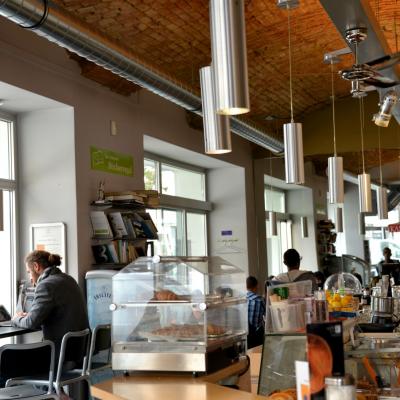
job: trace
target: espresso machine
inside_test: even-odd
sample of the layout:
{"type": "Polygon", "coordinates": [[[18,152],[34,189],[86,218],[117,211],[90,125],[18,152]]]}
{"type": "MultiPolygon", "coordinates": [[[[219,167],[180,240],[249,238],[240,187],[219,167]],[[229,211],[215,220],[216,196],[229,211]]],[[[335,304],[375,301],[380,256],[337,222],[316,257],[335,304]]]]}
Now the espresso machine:
{"type": "Polygon", "coordinates": [[[394,313],[394,302],[399,300],[392,297],[371,296],[371,322],[375,324],[385,325],[392,324],[398,322],[398,320],[394,313]]]}

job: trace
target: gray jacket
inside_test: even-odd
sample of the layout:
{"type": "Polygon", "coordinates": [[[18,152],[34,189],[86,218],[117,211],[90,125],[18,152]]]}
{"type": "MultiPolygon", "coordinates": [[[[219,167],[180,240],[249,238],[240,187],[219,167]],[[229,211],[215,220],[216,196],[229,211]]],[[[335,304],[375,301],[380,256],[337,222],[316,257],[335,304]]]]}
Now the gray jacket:
{"type": "Polygon", "coordinates": [[[82,292],[75,280],[70,276],[61,272],[57,267],[48,267],[39,278],[35,291],[34,299],[29,313],[24,317],[17,317],[13,319],[13,325],[24,328],[33,329],[42,328],[44,338],[53,341],[56,347],[56,353],[60,349],[61,341],[64,334],[70,331],[78,331],[88,328],[88,321],[86,305],[82,292]]]}

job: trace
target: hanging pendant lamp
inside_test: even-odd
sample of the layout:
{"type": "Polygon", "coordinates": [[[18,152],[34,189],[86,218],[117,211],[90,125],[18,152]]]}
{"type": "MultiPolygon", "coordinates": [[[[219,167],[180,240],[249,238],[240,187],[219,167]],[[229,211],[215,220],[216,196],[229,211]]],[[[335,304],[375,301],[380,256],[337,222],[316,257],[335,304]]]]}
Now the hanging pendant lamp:
{"type": "Polygon", "coordinates": [[[230,125],[229,117],[224,115],[218,115],[215,111],[215,102],[212,67],[208,66],[200,69],[201,99],[202,97],[203,125],[204,134],[205,154],[220,154],[227,153],[232,151],[230,125]]]}
{"type": "Polygon", "coordinates": [[[364,213],[360,212],[358,216],[359,217],[358,219],[359,235],[364,236],[366,232],[365,225],[365,220],[364,213]]]}
{"type": "Polygon", "coordinates": [[[4,219],[3,202],[3,190],[0,189],[0,231],[4,231],[4,219]]]}
{"type": "Polygon", "coordinates": [[[385,187],[381,186],[377,189],[377,203],[378,215],[379,219],[383,220],[384,219],[388,219],[388,203],[387,190],[385,187]]]}
{"type": "Polygon", "coordinates": [[[335,210],[335,218],[336,232],[338,233],[342,233],[343,231],[343,209],[340,207],[336,207],[335,210]]]}
{"type": "Polygon", "coordinates": [[[210,0],[210,16],[211,38],[212,61],[215,74],[216,110],[218,114],[233,115],[246,113],[250,111],[250,105],[248,85],[247,57],[244,6],[244,0],[210,0]]]}
{"type": "Polygon", "coordinates": [[[361,213],[365,213],[372,212],[372,199],[371,186],[370,175],[365,172],[364,142],[364,115],[363,98],[359,99],[360,116],[361,144],[362,163],[362,167],[363,173],[358,175],[359,197],[359,207],[361,213]]]}
{"type": "Polygon", "coordinates": [[[270,211],[268,212],[269,224],[271,236],[276,236],[278,235],[277,228],[277,215],[275,211],[270,211]]]}
{"type": "Polygon", "coordinates": [[[307,217],[303,216],[302,218],[301,216],[301,232],[302,238],[308,238],[309,234],[308,233],[308,221],[307,217]]]}
{"type": "Polygon", "coordinates": [[[388,219],[388,202],[387,191],[385,187],[383,185],[382,170],[381,149],[381,129],[382,128],[378,127],[378,140],[379,160],[380,182],[380,186],[377,191],[377,205],[378,215],[379,219],[388,219]]]}
{"type": "Polygon", "coordinates": [[[285,177],[286,183],[297,184],[305,184],[304,169],[303,142],[302,137],[302,124],[294,122],[293,100],[292,77],[291,31],[290,18],[290,9],[296,7],[299,3],[296,1],[284,0],[286,1],[278,1],[278,7],[284,7],[287,9],[288,25],[288,37],[289,59],[289,86],[290,100],[291,122],[283,125],[285,161],[285,177]]]}
{"type": "Polygon", "coordinates": [[[333,59],[331,59],[331,77],[332,99],[332,110],[333,132],[333,138],[334,156],[328,158],[328,173],[329,195],[329,200],[330,204],[344,204],[344,188],[343,165],[343,158],[337,156],[336,141],[335,107],[334,77],[333,63],[333,59]]]}

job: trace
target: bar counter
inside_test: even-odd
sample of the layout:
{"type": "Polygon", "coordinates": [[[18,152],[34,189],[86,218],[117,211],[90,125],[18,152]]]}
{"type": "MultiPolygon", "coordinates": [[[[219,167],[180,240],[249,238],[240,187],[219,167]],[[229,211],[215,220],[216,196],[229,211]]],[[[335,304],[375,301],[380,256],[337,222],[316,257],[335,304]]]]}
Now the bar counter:
{"type": "Polygon", "coordinates": [[[236,363],[224,369],[212,374],[198,377],[194,377],[190,375],[171,374],[165,375],[157,375],[153,373],[145,374],[140,374],[127,377],[117,377],[97,384],[92,386],[92,396],[102,400],[184,400],[188,399],[203,400],[258,400],[265,399],[265,397],[249,393],[244,390],[250,390],[250,376],[249,371],[240,378],[238,385],[242,390],[237,390],[222,386],[216,383],[225,378],[239,374],[246,368],[247,360],[236,363]]]}

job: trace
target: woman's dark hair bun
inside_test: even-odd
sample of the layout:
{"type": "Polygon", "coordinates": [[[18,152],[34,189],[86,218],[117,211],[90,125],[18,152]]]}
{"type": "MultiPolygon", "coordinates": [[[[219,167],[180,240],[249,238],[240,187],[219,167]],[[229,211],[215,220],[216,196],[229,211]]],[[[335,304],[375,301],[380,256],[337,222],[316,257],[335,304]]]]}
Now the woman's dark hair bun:
{"type": "Polygon", "coordinates": [[[59,255],[55,254],[50,254],[48,258],[49,266],[60,266],[61,264],[61,257],[59,255]]]}

